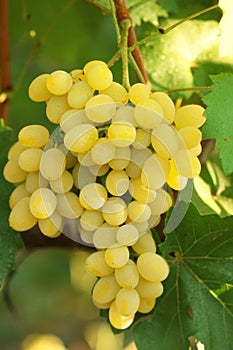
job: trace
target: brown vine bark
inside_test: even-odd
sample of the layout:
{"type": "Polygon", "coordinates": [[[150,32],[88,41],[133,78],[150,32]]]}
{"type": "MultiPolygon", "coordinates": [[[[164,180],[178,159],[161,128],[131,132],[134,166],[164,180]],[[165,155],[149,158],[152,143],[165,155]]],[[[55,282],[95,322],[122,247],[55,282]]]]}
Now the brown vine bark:
{"type": "Polygon", "coordinates": [[[4,122],[7,122],[8,111],[9,93],[11,90],[10,67],[10,55],[9,32],[9,23],[8,4],[8,0],[0,0],[0,66],[1,88],[1,94],[6,93],[6,97],[2,100],[2,104],[0,100],[0,118],[3,118],[4,122]]]}
{"type": "MultiPolygon", "coordinates": [[[[132,21],[127,8],[124,0],[114,0],[114,2],[116,10],[116,15],[119,25],[120,25],[123,20],[127,19],[131,21],[131,25],[129,29],[128,36],[128,47],[130,47],[136,43],[137,43],[137,40],[135,32],[132,23],[132,21]]],[[[132,55],[144,79],[146,84],[150,87],[150,82],[148,78],[147,72],[146,72],[141,52],[139,47],[137,47],[132,51],[132,55]]]]}

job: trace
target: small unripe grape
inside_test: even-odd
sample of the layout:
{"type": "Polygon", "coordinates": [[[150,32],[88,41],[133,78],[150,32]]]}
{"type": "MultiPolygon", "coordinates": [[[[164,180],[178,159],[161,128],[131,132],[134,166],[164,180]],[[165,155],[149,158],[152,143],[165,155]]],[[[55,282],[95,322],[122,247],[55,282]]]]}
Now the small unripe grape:
{"type": "Polygon", "coordinates": [[[202,138],[202,134],[200,130],[198,128],[191,126],[187,126],[182,128],[178,131],[179,141],[179,145],[180,143],[181,147],[190,149],[194,148],[200,144],[202,138]]]}
{"type": "Polygon", "coordinates": [[[115,147],[115,154],[113,159],[109,161],[109,165],[112,169],[117,170],[122,170],[126,168],[129,163],[131,154],[131,151],[129,147],[115,147]]]}
{"type": "Polygon", "coordinates": [[[170,170],[167,178],[166,181],[169,186],[175,190],[179,191],[183,189],[184,189],[187,184],[188,180],[188,178],[179,174],[178,170],[175,163],[173,159],[172,159],[168,162],[170,162],[170,170]]]}
{"type": "Polygon", "coordinates": [[[31,193],[33,192],[40,187],[47,187],[48,185],[48,181],[44,179],[41,175],[39,171],[35,171],[37,172],[30,172],[27,177],[26,180],[26,187],[27,191],[31,193]]]}

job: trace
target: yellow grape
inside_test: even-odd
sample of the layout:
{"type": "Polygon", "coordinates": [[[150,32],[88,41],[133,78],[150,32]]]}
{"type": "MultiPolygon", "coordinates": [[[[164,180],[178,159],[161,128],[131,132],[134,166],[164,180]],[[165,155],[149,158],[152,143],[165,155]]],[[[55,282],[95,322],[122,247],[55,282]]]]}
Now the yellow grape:
{"type": "Polygon", "coordinates": [[[71,190],[73,186],[73,176],[66,170],[65,170],[60,178],[54,179],[55,180],[50,180],[50,186],[53,191],[57,193],[65,193],[71,190]]]}
{"type": "MultiPolygon", "coordinates": [[[[82,165],[89,168],[90,167],[94,165],[95,165],[95,164],[92,159],[91,155],[91,151],[91,150],[84,153],[78,153],[77,156],[78,162],[82,165]]],[[[101,139],[97,140],[97,143],[99,140],[101,139]]]]}
{"type": "Polygon", "coordinates": [[[115,147],[111,141],[106,138],[100,138],[91,150],[91,157],[94,163],[95,164],[99,165],[103,165],[107,163],[113,159],[115,155],[115,147]]]}
{"type": "Polygon", "coordinates": [[[168,161],[161,159],[158,155],[154,154],[148,158],[144,163],[142,169],[141,178],[142,184],[146,187],[150,188],[152,190],[156,190],[162,187],[166,181],[166,179],[168,175],[170,166],[168,161]]]}
{"type": "Polygon", "coordinates": [[[49,75],[50,74],[41,74],[34,79],[29,86],[28,93],[30,99],[36,102],[41,102],[49,100],[49,99],[52,95],[50,91],[48,90],[47,85],[47,79],[49,75]]]}
{"type": "Polygon", "coordinates": [[[93,210],[89,210],[85,209],[80,218],[80,223],[82,227],[83,228],[88,231],[93,231],[95,230],[103,224],[104,220],[103,216],[102,216],[101,212],[93,210]]]}
{"type": "Polygon", "coordinates": [[[101,165],[103,166],[98,165],[94,164],[96,165],[93,165],[89,167],[89,171],[94,175],[97,176],[101,176],[105,175],[108,171],[109,169],[109,165],[107,164],[101,165]]]}
{"type": "Polygon", "coordinates": [[[129,218],[133,221],[138,222],[142,222],[146,221],[150,218],[151,214],[151,210],[149,206],[147,204],[134,200],[129,203],[127,209],[129,218]]]}
{"type": "Polygon", "coordinates": [[[155,253],[156,251],[156,244],[153,238],[151,231],[147,231],[144,235],[141,236],[138,240],[132,247],[135,252],[139,254],[142,254],[148,252],[155,253]]]}
{"type": "Polygon", "coordinates": [[[13,190],[10,196],[9,201],[9,205],[11,209],[15,206],[18,201],[26,197],[28,197],[30,196],[30,192],[26,189],[26,187],[25,183],[22,183],[13,190]]]}
{"type": "Polygon", "coordinates": [[[66,111],[70,109],[70,107],[67,101],[67,96],[65,95],[58,96],[54,95],[48,100],[46,107],[46,115],[49,120],[53,123],[55,124],[59,124],[61,117],[66,111]]]}
{"type": "Polygon", "coordinates": [[[116,109],[116,104],[111,97],[107,95],[102,94],[100,95],[96,95],[90,98],[86,104],[85,109],[86,114],[89,120],[96,123],[103,123],[108,122],[112,118],[115,113],[116,109]]]}
{"type": "Polygon", "coordinates": [[[158,155],[163,158],[168,159],[169,159],[175,155],[178,150],[178,138],[176,133],[174,129],[169,125],[165,124],[160,124],[157,128],[153,129],[151,136],[151,142],[152,146],[158,155]]]}
{"type": "Polygon", "coordinates": [[[62,216],[66,218],[71,219],[79,218],[83,212],[83,208],[80,203],[78,196],[75,193],[71,192],[66,192],[68,193],[63,193],[57,194],[56,199],[57,197],[57,212],[62,216]]]}
{"type": "Polygon", "coordinates": [[[128,316],[128,317],[136,313],[140,304],[140,298],[138,292],[134,289],[127,289],[124,288],[120,289],[116,296],[115,303],[116,303],[116,307],[119,313],[124,316],[128,316]]]}
{"type": "Polygon", "coordinates": [[[153,282],[158,282],[162,281],[166,279],[169,273],[169,268],[168,264],[165,260],[164,258],[157,254],[150,252],[145,252],[138,257],[137,262],[137,267],[141,276],[145,279],[150,281],[153,282]]]}
{"type": "Polygon", "coordinates": [[[87,79],[87,83],[94,89],[99,90],[103,90],[107,88],[111,85],[113,80],[113,76],[111,71],[106,64],[95,62],[97,63],[95,63],[91,65],[89,63],[89,66],[85,65],[84,69],[85,75],[87,79]]]}
{"type": "Polygon", "coordinates": [[[159,103],[162,108],[165,120],[170,124],[174,122],[175,114],[175,108],[174,104],[172,100],[166,93],[162,92],[152,92],[150,96],[151,99],[154,100],[159,103]]]}
{"type": "Polygon", "coordinates": [[[44,147],[47,143],[49,139],[49,131],[44,126],[40,125],[29,125],[24,127],[20,130],[20,131],[18,135],[18,139],[21,144],[26,147],[31,148],[39,148],[44,147]]]}
{"type": "Polygon", "coordinates": [[[174,163],[177,170],[180,176],[181,175],[185,177],[192,178],[193,178],[200,174],[201,169],[201,165],[199,160],[195,154],[190,151],[186,149],[182,149],[184,150],[179,150],[173,158],[174,163]]]}
{"type": "Polygon", "coordinates": [[[29,203],[30,199],[29,197],[25,197],[21,199],[14,205],[14,206],[9,216],[9,224],[14,230],[19,231],[25,231],[30,229],[34,226],[36,225],[37,221],[36,217],[32,215],[31,210],[30,212],[29,203]]]}
{"type": "Polygon", "coordinates": [[[10,160],[15,157],[18,157],[23,151],[27,149],[28,148],[21,143],[22,142],[17,141],[17,142],[13,144],[10,148],[8,152],[8,160],[10,160]]]}
{"type": "Polygon", "coordinates": [[[41,175],[39,171],[34,171],[36,172],[30,172],[27,177],[25,182],[27,191],[31,193],[33,192],[40,187],[47,187],[48,185],[48,181],[44,179],[41,175]]]}
{"type": "Polygon", "coordinates": [[[86,208],[92,210],[96,209],[100,209],[105,203],[107,199],[107,192],[104,186],[98,183],[92,183],[88,184],[82,188],[79,195],[81,204],[86,208]]]}
{"type": "Polygon", "coordinates": [[[117,293],[120,289],[120,287],[117,283],[113,274],[108,276],[102,277],[98,280],[94,286],[92,296],[93,300],[98,303],[104,304],[114,300],[117,293]]]}
{"type": "Polygon", "coordinates": [[[178,131],[178,133],[179,139],[181,147],[191,149],[197,147],[200,143],[202,138],[202,134],[200,130],[198,128],[191,126],[187,126],[182,128],[178,131]]]}
{"type": "Polygon", "coordinates": [[[154,201],[156,197],[156,191],[150,189],[146,187],[142,184],[140,176],[136,178],[132,178],[129,183],[129,192],[133,198],[140,202],[145,203],[150,203],[154,201]]]}
{"type": "Polygon", "coordinates": [[[143,100],[148,100],[150,95],[150,91],[148,87],[144,84],[140,83],[135,83],[137,84],[132,85],[129,90],[129,98],[132,103],[136,105],[139,103],[145,101],[143,100]]]}
{"type": "Polygon", "coordinates": [[[141,176],[141,172],[143,165],[145,162],[152,154],[151,150],[150,150],[147,148],[140,149],[136,149],[132,148],[131,151],[131,159],[129,163],[126,168],[126,172],[129,177],[134,178],[141,176]]]}
{"type": "Polygon", "coordinates": [[[131,155],[131,152],[130,147],[115,147],[115,153],[114,158],[109,161],[109,165],[112,169],[117,170],[122,170],[126,168],[129,163],[131,155]]]}
{"type": "Polygon", "coordinates": [[[137,149],[143,149],[149,147],[149,146],[151,142],[151,135],[148,131],[141,128],[137,128],[136,131],[136,136],[135,140],[133,144],[133,147],[137,149]]]}
{"type": "Polygon", "coordinates": [[[67,93],[70,89],[72,85],[72,78],[70,74],[62,70],[58,70],[53,72],[47,77],[46,85],[47,83],[47,87],[50,92],[55,95],[63,95],[67,93]]]}
{"type": "Polygon", "coordinates": [[[88,124],[89,122],[84,110],[69,109],[61,116],[60,121],[60,126],[62,130],[66,133],[71,129],[81,124],[88,124]]]}
{"type": "Polygon", "coordinates": [[[60,178],[65,169],[66,165],[66,158],[63,152],[59,149],[55,148],[52,148],[45,151],[44,152],[41,158],[40,165],[40,170],[41,174],[45,179],[50,180],[54,180],[60,178]]]}
{"type": "Polygon", "coordinates": [[[121,196],[125,193],[126,193],[129,187],[129,179],[125,171],[123,170],[113,170],[109,172],[106,178],[106,182],[105,184],[108,191],[111,195],[116,196],[121,196]]]}
{"type": "Polygon", "coordinates": [[[39,171],[41,158],[43,154],[43,150],[42,150],[38,148],[30,148],[28,149],[27,149],[20,154],[18,159],[18,163],[21,169],[25,170],[23,171],[32,172],[39,171]]]}
{"type": "Polygon", "coordinates": [[[132,224],[126,224],[121,226],[120,226],[118,230],[117,229],[116,238],[117,240],[120,245],[125,245],[130,246],[134,244],[137,240],[139,236],[139,233],[136,227],[132,224]]]}
{"type": "Polygon", "coordinates": [[[68,93],[67,98],[68,103],[70,106],[71,107],[75,109],[79,109],[84,108],[87,102],[93,95],[93,90],[86,82],[82,81],[80,82],[78,82],[73,85],[68,93]]]}
{"type": "Polygon", "coordinates": [[[169,186],[175,190],[179,191],[185,188],[186,184],[187,186],[188,179],[187,177],[180,175],[180,174],[173,159],[171,159],[170,162],[170,170],[166,181],[169,186]]]}
{"type": "Polygon", "coordinates": [[[160,189],[156,190],[156,195],[155,199],[151,202],[149,203],[149,207],[150,205],[152,215],[161,215],[161,214],[166,212],[172,204],[171,198],[169,194],[163,189],[160,189]]]}
{"type": "Polygon", "coordinates": [[[102,277],[107,276],[113,273],[114,270],[110,266],[106,264],[105,259],[105,251],[97,251],[88,256],[85,262],[86,270],[93,275],[98,277],[102,277]]]}
{"type": "Polygon", "coordinates": [[[116,226],[120,225],[124,223],[127,217],[127,210],[125,202],[120,198],[118,197],[112,197],[107,200],[102,208],[102,213],[104,218],[107,223],[111,225],[116,226]]]}
{"type": "Polygon", "coordinates": [[[122,330],[127,328],[133,323],[135,314],[131,315],[127,317],[120,314],[117,310],[115,300],[111,305],[109,311],[109,320],[111,324],[114,328],[122,330]]]}
{"type": "Polygon", "coordinates": [[[135,119],[139,126],[145,129],[152,129],[156,127],[162,122],[163,116],[163,111],[159,103],[151,99],[147,99],[139,102],[141,103],[136,105],[134,111],[135,119]]]}
{"type": "Polygon", "coordinates": [[[101,66],[106,67],[107,65],[104,61],[96,60],[91,60],[93,61],[88,61],[90,62],[86,63],[83,69],[84,75],[86,75],[89,69],[92,69],[98,66],[101,66]]]}
{"type": "Polygon", "coordinates": [[[98,131],[93,125],[89,124],[81,124],[69,130],[65,135],[64,139],[64,143],[68,150],[72,151],[73,152],[79,152],[84,153],[90,150],[95,144],[98,138],[98,131]]]}
{"type": "Polygon", "coordinates": [[[134,260],[129,259],[127,263],[127,264],[120,268],[115,269],[115,278],[118,283],[121,287],[128,288],[135,288],[137,285],[139,281],[139,273],[137,267],[137,265],[132,261],[134,260]]]}
{"type": "Polygon", "coordinates": [[[128,99],[128,94],[126,89],[120,84],[114,81],[113,81],[110,86],[109,85],[106,89],[102,90],[99,91],[100,94],[104,94],[110,96],[113,100],[115,102],[127,103],[128,99]]]}
{"type": "Polygon", "coordinates": [[[7,162],[3,170],[3,174],[5,179],[9,182],[14,183],[19,183],[25,180],[27,176],[28,173],[21,168],[20,167],[18,163],[18,156],[14,156],[7,162]]]}
{"type": "Polygon", "coordinates": [[[113,141],[112,142],[115,146],[120,147],[126,147],[130,145],[135,141],[136,135],[136,131],[135,127],[131,124],[122,122],[114,122],[109,126],[108,131],[108,138],[113,141]]]}
{"type": "Polygon", "coordinates": [[[148,298],[144,298],[140,297],[140,304],[138,308],[138,312],[143,313],[148,313],[153,310],[154,307],[156,302],[156,299],[152,297],[148,298]]]}
{"type": "Polygon", "coordinates": [[[57,202],[56,196],[55,195],[50,189],[46,188],[40,188],[36,190],[35,190],[31,195],[29,204],[31,212],[36,218],[40,219],[44,219],[52,215],[56,208],[57,202]]]}
{"type": "Polygon", "coordinates": [[[93,242],[94,246],[98,249],[105,249],[112,246],[116,245],[117,241],[116,240],[116,235],[118,228],[119,227],[109,225],[108,223],[104,223],[96,229],[93,235],[93,242]]]}
{"type": "Polygon", "coordinates": [[[54,238],[58,237],[61,233],[63,226],[63,220],[60,214],[59,214],[55,211],[50,217],[43,219],[39,219],[38,221],[38,225],[41,232],[46,236],[51,237],[49,238],[54,238]]]}
{"type": "Polygon", "coordinates": [[[202,106],[194,104],[189,104],[191,105],[186,105],[181,107],[176,110],[175,117],[175,125],[178,130],[184,127],[188,126],[192,126],[197,128],[201,127],[204,123],[206,119],[204,115],[205,110],[202,106]]]}
{"type": "Polygon", "coordinates": [[[136,123],[134,115],[134,107],[133,107],[129,105],[124,105],[126,106],[119,107],[116,111],[112,118],[112,123],[118,122],[120,123],[131,124],[136,127],[136,123]]]}
{"type": "Polygon", "coordinates": [[[74,83],[81,81],[86,81],[86,78],[82,69],[75,69],[71,71],[70,74],[73,80],[73,84],[74,83]]]}
{"type": "Polygon", "coordinates": [[[136,289],[139,294],[141,298],[157,298],[162,295],[164,288],[163,290],[163,286],[161,282],[152,282],[140,277],[139,282],[136,288],[136,289]]]}
{"type": "Polygon", "coordinates": [[[122,267],[127,264],[127,263],[129,259],[129,250],[126,246],[122,246],[120,247],[110,247],[106,249],[105,254],[105,260],[107,264],[108,265],[113,268],[118,268],[122,267]]]}

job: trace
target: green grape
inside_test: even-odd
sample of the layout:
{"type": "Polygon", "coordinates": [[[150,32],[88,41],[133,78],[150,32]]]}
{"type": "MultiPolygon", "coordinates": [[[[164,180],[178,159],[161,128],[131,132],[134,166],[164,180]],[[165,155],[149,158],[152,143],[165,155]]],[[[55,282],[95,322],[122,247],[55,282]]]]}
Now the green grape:
{"type": "Polygon", "coordinates": [[[158,282],[162,281],[166,279],[169,273],[169,267],[167,263],[164,258],[159,255],[152,252],[145,252],[138,257],[137,262],[137,267],[140,274],[143,278],[152,282],[158,282]]]}
{"type": "Polygon", "coordinates": [[[157,128],[153,129],[151,136],[151,142],[152,146],[158,155],[163,158],[168,159],[172,158],[176,153],[178,150],[178,138],[176,133],[173,128],[169,125],[165,124],[160,124],[157,128]]]}
{"type": "Polygon", "coordinates": [[[114,114],[115,114],[116,108],[116,104],[111,97],[107,95],[102,94],[100,95],[96,95],[90,98],[86,104],[85,109],[86,114],[89,120],[96,123],[104,123],[110,121],[114,114]]]}
{"type": "Polygon", "coordinates": [[[49,76],[49,74],[41,74],[34,79],[29,86],[28,93],[30,99],[36,102],[41,102],[49,100],[52,95],[50,91],[48,90],[47,85],[47,79],[49,76]]]}
{"type": "Polygon", "coordinates": [[[108,163],[111,168],[115,170],[122,170],[126,168],[129,163],[131,155],[131,152],[130,147],[115,147],[115,153],[114,158],[109,161],[109,163],[108,163]]]}
{"type": "Polygon", "coordinates": [[[118,268],[122,267],[127,264],[127,263],[129,259],[129,250],[126,246],[122,246],[120,247],[110,247],[106,249],[105,254],[105,260],[107,264],[108,265],[113,268],[118,268]]]}
{"type": "Polygon", "coordinates": [[[140,304],[138,308],[138,312],[143,313],[148,313],[153,310],[154,307],[156,302],[156,299],[152,297],[150,298],[144,298],[140,297],[140,304]]]}
{"type": "Polygon", "coordinates": [[[140,83],[135,83],[137,84],[132,85],[129,90],[129,98],[132,103],[136,105],[145,100],[148,100],[150,96],[150,91],[148,87],[144,84],[140,83]]]}
{"type": "Polygon", "coordinates": [[[129,289],[121,288],[117,294],[115,299],[116,307],[119,313],[124,316],[128,317],[136,313],[140,304],[140,298],[138,292],[134,289],[129,289]]]}
{"type": "Polygon", "coordinates": [[[178,135],[180,138],[179,137],[179,142],[181,146],[181,147],[191,149],[197,147],[200,143],[202,138],[202,134],[200,130],[197,128],[192,126],[188,126],[180,129],[179,128],[178,135]]]}
{"type": "Polygon", "coordinates": [[[170,170],[166,181],[169,186],[175,190],[179,191],[185,188],[187,184],[188,180],[188,178],[179,174],[178,170],[175,163],[173,159],[171,159],[170,162],[170,170]]]}
{"type": "Polygon", "coordinates": [[[54,179],[55,180],[50,180],[50,186],[53,191],[57,193],[65,193],[71,190],[73,186],[73,176],[66,170],[65,170],[60,178],[54,179]]]}
{"type": "Polygon", "coordinates": [[[34,171],[36,172],[30,172],[27,177],[25,182],[27,191],[30,193],[34,192],[37,189],[41,187],[47,187],[48,185],[48,181],[44,179],[41,175],[39,171],[34,171]]]}
{"type": "Polygon", "coordinates": [[[116,240],[116,235],[118,228],[119,227],[109,225],[108,223],[104,223],[96,229],[93,236],[93,242],[94,246],[98,249],[105,249],[112,246],[116,245],[117,241],[116,240]]]}
{"type": "Polygon", "coordinates": [[[84,71],[87,81],[91,88],[98,90],[103,90],[107,88],[111,85],[113,80],[113,76],[111,71],[108,67],[107,64],[101,61],[94,61],[90,62],[84,66],[84,71]]]}
{"type": "Polygon", "coordinates": [[[8,160],[10,160],[15,157],[19,157],[19,156],[23,151],[27,149],[28,148],[24,146],[21,142],[17,141],[17,142],[13,144],[10,148],[8,152],[8,160]]]}
{"type": "Polygon", "coordinates": [[[61,116],[60,121],[60,126],[62,130],[66,133],[71,129],[81,124],[89,124],[89,121],[84,110],[69,109],[61,116]]]}
{"type": "Polygon", "coordinates": [[[135,288],[137,285],[139,281],[139,273],[137,267],[137,265],[132,261],[134,260],[129,259],[127,263],[127,264],[120,268],[115,269],[115,278],[118,284],[122,287],[127,288],[135,288]]]}
{"type": "Polygon", "coordinates": [[[37,217],[33,216],[30,210],[29,205],[30,197],[24,197],[17,202],[12,209],[10,214],[9,217],[9,223],[10,227],[17,231],[21,231],[20,232],[29,230],[30,229],[34,226],[35,226],[37,222],[37,217]]]}
{"type": "Polygon", "coordinates": [[[54,212],[56,208],[57,202],[56,196],[55,195],[50,189],[46,188],[40,188],[36,190],[35,190],[31,195],[29,204],[31,213],[37,218],[40,219],[44,219],[50,217],[54,212]]]}
{"type": "Polygon", "coordinates": [[[28,174],[29,173],[25,171],[19,166],[18,161],[18,156],[14,156],[8,161],[4,167],[3,172],[4,177],[8,182],[15,183],[19,183],[25,180],[28,174]]]}
{"type": "Polygon", "coordinates": [[[127,103],[128,101],[128,94],[126,89],[120,84],[114,81],[113,81],[110,86],[109,85],[106,89],[102,90],[99,91],[100,94],[104,94],[110,96],[113,100],[115,102],[123,103],[127,103]]]}
{"type": "Polygon", "coordinates": [[[117,293],[120,289],[120,287],[117,283],[113,274],[108,276],[102,277],[98,280],[94,286],[92,295],[93,301],[99,303],[104,304],[114,300],[117,293]]]}
{"type": "Polygon", "coordinates": [[[106,138],[100,138],[96,143],[94,147],[91,150],[91,157],[94,163],[95,164],[99,165],[103,165],[107,163],[113,159],[115,155],[115,147],[111,141],[106,138]]]}
{"type": "Polygon", "coordinates": [[[147,231],[144,235],[141,236],[138,240],[132,247],[134,251],[140,255],[147,252],[155,253],[156,251],[156,244],[153,238],[151,231],[147,231]]]}
{"type": "Polygon", "coordinates": [[[95,144],[98,138],[98,131],[93,125],[89,124],[81,124],[69,130],[65,135],[64,139],[64,143],[68,150],[72,151],[73,152],[79,152],[84,153],[90,150],[95,144]]]}
{"type": "Polygon", "coordinates": [[[22,199],[30,196],[30,192],[27,190],[26,185],[25,183],[22,183],[14,189],[9,198],[9,205],[11,210],[16,204],[18,202],[22,199]]]}
{"type": "Polygon", "coordinates": [[[136,178],[132,178],[130,181],[129,186],[129,192],[133,198],[140,202],[145,203],[150,203],[154,201],[156,197],[156,191],[149,189],[142,184],[140,176],[136,178]]]}
{"type": "Polygon", "coordinates": [[[61,233],[63,226],[63,220],[60,214],[59,214],[55,211],[51,216],[45,219],[39,219],[38,221],[38,225],[41,232],[46,236],[51,237],[49,238],[54,238],[58,237],[61,233]]]}
{"type": "Polygon", "coordinates": [[[49,180],[53,180],[57,179],[61,177],[65,169],[66,165],[66,158],[63,152],[60,150],[56,148],[52,148],[45,151],[44,152],[41,158],[40,165],[40,170],[41,174],[45,179],[49,180]]]}
{"type": "Polygon", "coordinates": [[[131,124],[123,122],[114,122],[109,126],[108,131],[108,138],[113,141],[112,142],[115,146],[120,147],[126,147],[130,145],[135,141],[136,135],[136,131],[135,127],[131,124]]]}
{"type": "Polygon", "coordinates": [[[139,282],[136,288],[137,291],[141,299],[142,298],[157,298],[162,295],[164,288],[163,290],[163,286],[161,282],[152,282],[140,277],[139,282]]]}
{"type": "Polygon", "coordinates": [[[114,196],[121,196],[125,193],[126,193],[129,187],[129,179],[125,171],[123,170],[113,170],[109,172],[106,178],[106,187],[109,193],[114,196]]]}
{"type": "Polygon", "coordinates": [[[68,104],[69,104],[71,108],[78,109],[84,108],[87,102],[93,95],[93,90],[86,82],[82,81],[80,82],[78,82],[73,85],[68,93],[67,98],[68,104]]]}
{"type": "Polygon", "coordinates": [[[73,169],[72,172],[73,179],[74,185],[77,189],[80,189],[79,184],[79,171],[80,165],[78,162],[73,169]]]}
{"type": "Polygon", "coordinates": [[[127,217],[127,210],[125,202],[120,198],[116,197],[112,197],[107,200],[102,208],[102,213],[104,218],[107,223],[113,226],[117,226],[123,224],[125,221],[127,217]]]}
{"type": "Polygon", "coordinates": [[[72,78],[70,74],[62,70],[58,70],[53,72],[47,77],[46,85],[47,83],[47,87],[50,92],[55,95],[63,95],[67,93],[70,89],[72,85],[72,78]]]}
{"type": "Polygon", "coordinates": [[[146,221],[150,218],[151,214],[151,210],[149,206],[147,204],[134,200],[136,201],[131,201],[128,205],[127,209],[128,211],[128,217],[133,221],[138,222],[142,222],[146,221]]]}
{"type": "Polygon", "coordinates": [[[58,96],[54,95],[48,100],[46,107],[46,115],[49,120],[53,123],[55,124],[59,124],[62,116],[66,111],[70,109],[70,107],[67,101],[67,96],[65,95],[58,96]]]}
{"type": "Polygon", "coordinates": [[[95,230],[103,224],[104,220],[103,216],[102,216],[101,212],[93,210],[89,210],[85,209],[80,218],[80,223],[82,227],[83,228],[88,231],[93,231],[95,230]]]}
{"type": "Polygon", "coordinates": [[[159,103],[162,108],[164,117],[166,121],[170,124],[174,122],[175,114],[175,108],[174,104],[172,100],[166,93],[162,92],[152,92],[150,96],[151,99],[154,100],[159,103]]]}
{"type": "Polygon", "coordinates": [[[178,130],[184,127],[188,126],[192,126],[197,128],[201,127],[204,123],[206,119],[204,115],[203,115],[205,110],[202,106],[194,104],[189,104],[191,105],[186,105],[181,107],[176,110],[175,117],[175,126],[178,130]]]}
{"type": "Polygon", "coordinates": [[[96,210],[101,208],[105,203],[107,199],[107,192],[104,186],[98,183],[91,183],[89,184],[88,184],[82,188],[79,195],[82,206],[90,210],[96,210]]]}
{"type": "Polygon", "coordinates": [[[116,112],[112,118],[112,123],[123,123],[131,125],[136,126],[136,123],[134,115],[134,107],[127,105],[120,107],[116,110],[116,112]]]}
{"type": "Polygon", "coordinates": [[[116,307],[116,305],[115,300],[111,305],[109,309],[109,320],[111,324],[114,328],[122,330],[127,328],[133,323],[135,314],[131,315],[127,317],[124,316],[119,313],[116,307]]]}
{"type": "Polygon", "coordinates": [[[158,155],[154,154],[148,158],[144,163],[142,169],[141,178],[142,184],[152,190],[156,190],[160,188],[165,184],[167,176],[168,176],[170,166],[168,161],[161,159],[158,155]]]}
{"type": "Polygon", "coordinates": [[[83,211],[83,207],[81,205],[78,197],[75,193],[71,192],[68,192],[64,193],[60,193],[56,195],[57,201],[57,212],[62,216],[69,219],[73,219],[78,218],[82,215],[83,211]]]}
{"type": "Polygon", "coordinates": [[[28,172],[34,172],[39,170],[41,158],[43,154],[43,150],[42,150],[38,148],[31,148],[27,149],[20,154],[18,159],[18,163],[21,169],[28,172]]]}
{"type": "Polygon", "coordinates": [[[136,131],[136,136],[135,140],[133,144],[133,147],[137,149],[143,149],[149,147],[149,146],[151,142],[151,134],[146,130],[139,128],[137,128],[136,131]]]}
{"type": "Polygon", "coordinates": [[[177,170],[180,176],[181,175],[185,177],[192,178],[193,178],[200,174],[201,169],[201,165],[199,160],[195,154],[190,151],[186,149],[182,149],[184,150],[179,150],[173,158],[174,163],[177,170]]]}
{"type": "Polygon", "coordinates": [[[117,229],[116,238],[117,240],[120,245],[125,245],[130,246],[134,244],[137,240],[139,236],[139,233],[136,227],[132,224],[126,224],[121,226],[120,226],[118,230],[117,229]]]}
{"type": "Polygon", "coordinates": [[[93,275],[98,277],[102,277],[107,276],[112,274],[114,270],[110,266],[106,264],[105,259],[105,251],[98,251],[89,255],[85,262],[86,270],[93,275]]]}
{"type": "Polygon", "coordinates": [[[26,147],[31,148],[39,148],[44,147],[47,143],[49,139],[49,132],[44,126],[40,125],[28,125],[21,129],[18,135],[18,139],[21,144],[26,147]]]}
{"type": "Polygon", "coordinates": [[[139,126],[145,129],[151,129],[155,128],[162,122],[163,116],[163,111],[159,103],[151,99],[147,99],[149,100],[144,100],[139,103],[141,104],[137,104],[134,109],[135,119],[139,126]]]}

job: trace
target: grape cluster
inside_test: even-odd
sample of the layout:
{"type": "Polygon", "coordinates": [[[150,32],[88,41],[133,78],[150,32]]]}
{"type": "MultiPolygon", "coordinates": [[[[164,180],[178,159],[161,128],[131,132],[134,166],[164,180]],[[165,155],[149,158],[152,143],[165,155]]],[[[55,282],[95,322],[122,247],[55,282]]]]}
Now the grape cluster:
{"type": "Polygon", "coordinates": [[[161,214],[165,213],[173,203],[168,189],[182,190],[186,185],[189,178],[193,178],[199,174],[201,168],[198,156],[201,151],[201,132],[198,128],[205,122],[204,109],[198,105],[187,105],[176,109],[173,102],[167,94],[160,92],[150,92],[146,85],[139,83],[132,85],[128,91],[120,84],[113,80],[112,72],[103,61],[91,61],[85,65],[83,69],[76,69],[69,73],[59,70],[49,74],[43,74],[34,79],[29,87],[29,97],[36,102],[46,102],[46,115],[51,122],[59,125],[51,136],[42,125],[30,125],[22,128],[18,135],[18,140],[9,150],[7,163],[4,169],[4,177],[16,186],[10,197],[11,212],[9,218],[10,227],[18,231],[25,231],[38,224],[40,230],[45,236],[56,237],[67,230],[67,225],[74,227],[74,235],[78,236],[82,243],[94,246],[98,251],[89,256],[86,263],[87,270],[99,278],[93,290],[93,301],[99,308],[109,308],[109,319],[114,327],[122,329],[128,327],[132,322],[137,311],[144,313],[154,308],[155,300],[163,291],[162,281],[168,276],[168,266],[164,259],[157,254],[154,240],[149,230],[160,222],[161,214]]]}

